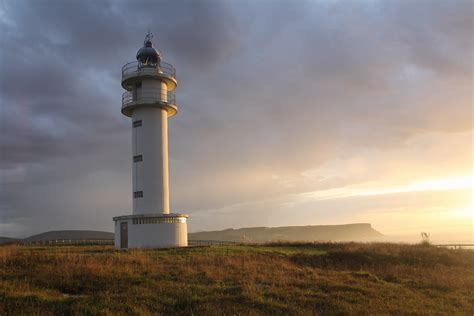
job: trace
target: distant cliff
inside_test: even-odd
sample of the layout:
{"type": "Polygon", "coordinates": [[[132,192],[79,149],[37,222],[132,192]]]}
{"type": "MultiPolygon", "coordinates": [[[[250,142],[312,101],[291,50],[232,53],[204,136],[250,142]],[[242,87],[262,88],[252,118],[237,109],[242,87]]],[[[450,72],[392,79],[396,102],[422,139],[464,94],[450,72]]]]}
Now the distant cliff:
{"type": "Polygon", "coordinates": [[[349,241],[376,240],[384,235],[373,229],[369,223],[359,223],[357,224],[335,225],[299,226],[273,227],[257,227],[251,228],[229,229],[218,231],[212,231],[192,233],[189,234],[189,239],[198,240],[214,240],[237,241],[259,242],[276,241],[349,241]]]}

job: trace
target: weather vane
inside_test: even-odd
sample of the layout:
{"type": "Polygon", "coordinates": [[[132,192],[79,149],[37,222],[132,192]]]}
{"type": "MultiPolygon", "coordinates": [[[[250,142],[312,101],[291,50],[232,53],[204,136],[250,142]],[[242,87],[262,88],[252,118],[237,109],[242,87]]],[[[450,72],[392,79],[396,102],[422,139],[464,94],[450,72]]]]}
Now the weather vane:
{"type": "Polygon", "coordinates": [[[148,29],[148,33],[146,34],[145,41],[151,41],[153,37],[153,35],[150,31],[149,27],[148,29]]]}

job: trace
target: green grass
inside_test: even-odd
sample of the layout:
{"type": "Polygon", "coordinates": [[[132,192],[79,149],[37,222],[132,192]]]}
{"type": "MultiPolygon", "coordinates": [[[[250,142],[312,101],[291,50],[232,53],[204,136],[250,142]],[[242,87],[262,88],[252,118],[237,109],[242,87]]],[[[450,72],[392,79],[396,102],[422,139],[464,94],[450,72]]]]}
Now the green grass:
{"type": "Polygon", "coordinates": [[[0,247],[0,315],[38,314],[113,315],[187,314],[191,315],[240,314],[250,315],[287,314],[305,315],[322,314],[474,314],[474,251],[453,250],[417,245],[341,243],[305,244],[278,243],[261,246],[223,246],[162,250],[142,250],[116,251],[108,246],[61,246],[41,247],[9,245],[0,247]]]}

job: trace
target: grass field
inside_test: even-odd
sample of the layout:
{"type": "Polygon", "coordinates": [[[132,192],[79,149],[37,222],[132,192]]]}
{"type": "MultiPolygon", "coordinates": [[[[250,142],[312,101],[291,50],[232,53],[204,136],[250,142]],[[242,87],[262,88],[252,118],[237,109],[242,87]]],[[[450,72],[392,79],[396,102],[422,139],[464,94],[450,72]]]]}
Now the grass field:
{"type": "Polygon", "coordinates": [[[338,243],[332,244],[277,244],[262,246],[223,246],[165,250],[147,250],[115,251],[109,246],[55,246],[41,247],[9,245],[0,247],[0,315],[61,314],[93,315],[108,314],[128,314],[145,315],[152,314],[225,315],[292,314],[310,315],[315,314],[474,314],[474,251],[441,249],[429,246],[416,245],[338,243]]]}

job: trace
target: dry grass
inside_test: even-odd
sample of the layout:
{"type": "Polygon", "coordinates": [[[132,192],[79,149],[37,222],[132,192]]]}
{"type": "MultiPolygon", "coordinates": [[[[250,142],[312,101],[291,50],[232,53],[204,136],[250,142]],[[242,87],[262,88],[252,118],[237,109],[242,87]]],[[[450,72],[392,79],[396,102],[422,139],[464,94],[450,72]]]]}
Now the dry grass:
{"type": "Polygon", "coordinates": [[[199,315],[220,314],[298,314],[302,315],[319,314],[474,314],[474,251],[439,249],[429,246],[414,246],[391,244],[289,244],[281,243],[262,246],[231,246],[162,250],[116,251],[106,246],[62,246],[50,247],[6,246],[0,247],[0,315],[37,314],[88,314],[92,315],[109,314],[195,314],[199,315]]]}

